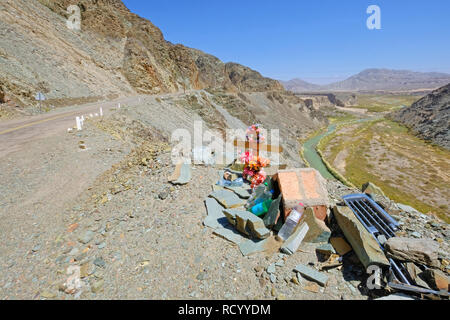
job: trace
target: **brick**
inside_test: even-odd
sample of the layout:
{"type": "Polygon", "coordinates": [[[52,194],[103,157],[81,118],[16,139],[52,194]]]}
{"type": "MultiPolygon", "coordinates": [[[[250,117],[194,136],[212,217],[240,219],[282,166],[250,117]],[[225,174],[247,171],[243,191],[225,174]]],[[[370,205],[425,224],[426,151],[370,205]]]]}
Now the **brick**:
{"type": "Polygon", "coordinates": [[[324,287],[327,284],[328,280],[328,276],[304,265],[297,265],[299,266],[295,267],[294,271],[300,273],[304,278],[308,280],[313,281],[324,287]]]}
{"type": "Polygon", "coordinates": [[[320,221],[325,221],[327,218],[328,207],[324,205],[320,206],[314,206],[310,207],[312,208],[317,219],[322,220],[320,221]]]}
{"type": "Polygon", "coordinates": [[[278,183],[281,192],[283,196],[283,203],[285,210],[284,214],[285,218],[289,215],[293,208],[301,202],[307,207],[312,207],[318,219],[324,221],[327,216],[327,209],[329,202],[328,193],[325,180],[316,169],[309,168],[303,169],[285,170],[281,170],[273,177],[278,183]]]}
{"type": "Polygon", "coordinates": [[[352,211],[351,209],[345,206],[337,206],[333,208],[334,215],[340,227],[359,259],[366,269],[372,265],[377,265],[381,267],[389,267],[390,264],[382,250],[374,238],[361,223],[352,211]]]}

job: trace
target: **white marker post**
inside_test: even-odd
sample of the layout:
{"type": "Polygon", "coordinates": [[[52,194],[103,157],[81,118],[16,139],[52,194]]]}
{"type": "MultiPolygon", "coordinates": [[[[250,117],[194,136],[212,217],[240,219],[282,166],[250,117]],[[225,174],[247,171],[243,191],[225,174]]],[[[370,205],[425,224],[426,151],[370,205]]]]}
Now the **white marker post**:
{"type": "Polygon", "coordinates": [[[82,123],[80,117],[76,117],[76,120],[77,130],[80,131],[82,130],[82,123]]]}
{"type": "Polygon", "coordinates": [[[121,105],[122,104],[118,103],[118,109],[122,108],[121,107],[121,105]]]}
{"type": "Polygon", "coordinates": [[[101,106],[100,109],[100,116],[103,117],[103,110],[101,106]]]}
{"type": "Polygon", "coordinates": [[[39,92],[38,92],[35,97],[35,100],[39,101],[39,112],[43,111],[42,110],[41,103],[46,100],[46,98],[43,93],[39,92]]]}

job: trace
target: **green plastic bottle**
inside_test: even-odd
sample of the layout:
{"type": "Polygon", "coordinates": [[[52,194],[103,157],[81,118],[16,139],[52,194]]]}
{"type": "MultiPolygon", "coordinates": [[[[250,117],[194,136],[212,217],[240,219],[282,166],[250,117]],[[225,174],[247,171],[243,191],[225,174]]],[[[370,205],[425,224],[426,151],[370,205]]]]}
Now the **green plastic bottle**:
{"type": "Polygon", "coordinates": [[[251,208],[251,212],[257,216],[259,217],[265,215],[269,210],[273,201],[272,199],[267,199],[267,200],[263,202],[258,204],[251,208]]]}

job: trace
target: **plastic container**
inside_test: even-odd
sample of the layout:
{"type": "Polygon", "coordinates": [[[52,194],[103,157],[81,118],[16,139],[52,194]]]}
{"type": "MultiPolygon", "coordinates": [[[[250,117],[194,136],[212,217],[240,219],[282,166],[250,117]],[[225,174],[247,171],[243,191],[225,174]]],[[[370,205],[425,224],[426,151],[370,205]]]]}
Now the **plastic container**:
{"type": "Polygon", "coordinates": [[[257,204],[251,208],[251,212],[257,216],[259,217],[264,215],[268,212],[273,201],[271,198],[257,204]]]}
{"type": "Polygon", "coordinates": [[[264,201],[269,199],[273,199],[273,196],[274,192],[272,189],[271,191],[265,190],[258,198],[254,199],[248,201],[249,205],[250,208],[260,203],[264,202],[264,201]]]}
{"type": "Polygon", "coordinates": [[[278,234],[278,237],[285,241],[293,234],[304,212],[304,206],[303,204],[299,204],[291,213],[288,217],[285,223],[281,229],[278,234]]]}
{"type": "Polygon", "coordinates": [[[243,178],[239,178],[233,181],[229,181],[222,178],[217,184],[218,186],[227,187],[242,187],[244,183],[243,178]]]}
{"type": "Polygon", "coordinates": [[[265,185],[260,185],[254,189],[252,194],[249,200],[249,202],[254,201],[257,199],[261,198],[267,190],[267,184],[263,184],[265,185]]]}

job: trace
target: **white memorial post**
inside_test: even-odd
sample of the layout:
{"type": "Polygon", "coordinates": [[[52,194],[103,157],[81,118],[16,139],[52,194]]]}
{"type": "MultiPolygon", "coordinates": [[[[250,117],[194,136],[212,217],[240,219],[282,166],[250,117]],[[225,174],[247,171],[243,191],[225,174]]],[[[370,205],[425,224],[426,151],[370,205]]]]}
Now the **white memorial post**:
{"type": "Polygon", "coordinates": [[[45,101],[46,99],[46,98],[43,93],[39,92],[38,92],[35,97],[35,100],[39,101],[39,112],[41,112],[41,101],[45,101]]]}
{"type": "Polygon", "coordinates": [[[80,117],[76,117],[76,120],[77,130],[80,131],[82,130],[82,122],[80,117]]]}

